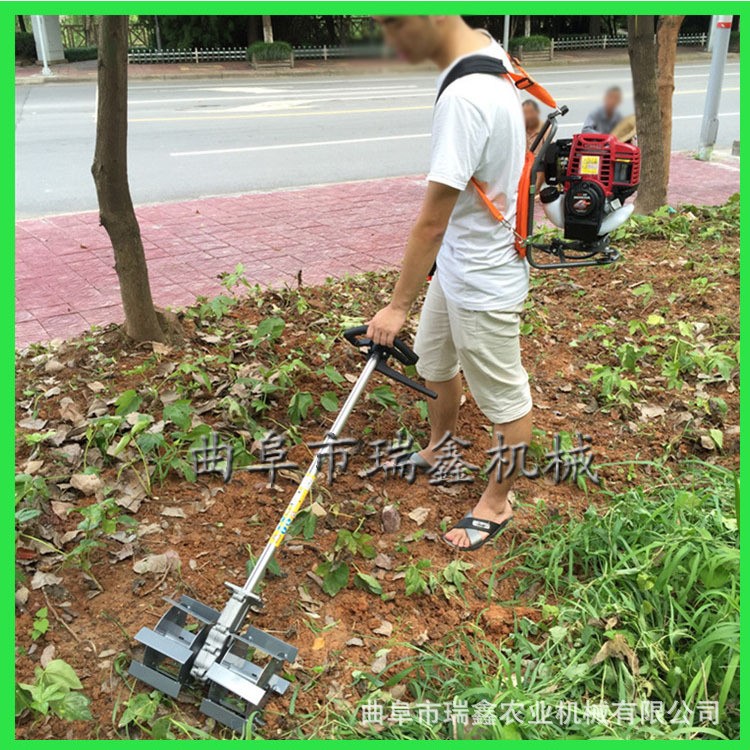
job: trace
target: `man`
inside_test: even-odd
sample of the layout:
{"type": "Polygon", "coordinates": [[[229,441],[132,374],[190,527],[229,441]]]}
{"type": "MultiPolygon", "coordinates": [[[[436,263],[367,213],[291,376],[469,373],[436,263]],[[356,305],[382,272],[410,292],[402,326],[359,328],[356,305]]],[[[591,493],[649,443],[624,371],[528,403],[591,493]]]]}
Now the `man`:
{"type": "Polygon", "coordinates": [[[620,121],[623,118],[618,109],[622,102],[622,92],[619,86],[612,86],[605,91],[602,107],[598,108],[588,115],[584,123],[582,130],[583,133],[598,133],[609,134],[620,121]]]}
{"type": "MultiPolygon", "coordinates": [[[[414,348],[419,357],[417,371],[439,398],[427,400],[431,431],[428,446],[408,458],[424,471],[436,464],[445,433],[455,434],[462,389],[461,369],[478,406],[494,427],[496,448],[499,434],[506,449],[498,478],[494,470],[487,487],[464,518],[442,537],[445,542],[457,549],[476,549],[499,532],[514,514],[508,498],[513,476],[507,476],[509,445],[530,444],[532,404],[527,374],[520,360],[519,319],[528,291],[529,267],[515,250],[513,232],[494,219],[469,181],[473,175],[512,225],[515,218],[517,189],[525,154],[525,130],[519,92],[506,77],[472,73],[451,83],[437,102],[433,114],[430,171],[423,205],[408,238],[401,269],[390,303],[369,320],[367,336],[377,343],[390,346],[403,325],[436,258],[438,263],[422,308],[414,348]]],[[[441,69],[437,89],[457,60],[474,53],[499,57],[510,71],[511,63],[501,46],[484,31],[473,30],[458,16],[382,16],[374,18],[382,25],[386,41],[404,58],[415,63],[430,59],[441,69]]]]}
{"type": "Polygon", "coordinates": [[[526,148],[530,150],[533,143],[541,129],[540,109],[538,105],[534,100],[529,99],[522,102],[526,133],[526,148]]]}

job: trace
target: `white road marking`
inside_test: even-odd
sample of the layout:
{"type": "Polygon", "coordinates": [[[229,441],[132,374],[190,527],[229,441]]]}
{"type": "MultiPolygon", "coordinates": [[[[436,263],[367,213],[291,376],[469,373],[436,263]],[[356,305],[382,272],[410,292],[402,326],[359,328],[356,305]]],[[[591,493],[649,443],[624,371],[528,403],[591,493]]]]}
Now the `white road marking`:
{"type": "MultiPolygon", "coordinates": [[[[420,138],[430,137],[430,133],[419,133],[415,134],[409,134],[323,141],[304,142],[258,146],[175,152],[169,154],[173,157],[214,155],[279,150],[349,144],[420,138]]],[[[582,127],[583,122],[573,123],[567,123],[561,122],[559,129],[576,129],[582,127]]],[[[703,114],[697,115],[683,115],[675,116],[672,120],[695,119],[702,118],[703,114]]],[[[739,116],[739,112],[719,113],[719,117],[739,116]]]]}
{"type": "Polygon", "coordinates": [[[169,153],[172,157],[212,155],[251,152],[325,146],[371,142],[376,142],[409,139],[430,137],[431,133],[410,134],[348,139],[269,145],[263,146],[241,147],[237,148],[179,152],[169,153]]]}

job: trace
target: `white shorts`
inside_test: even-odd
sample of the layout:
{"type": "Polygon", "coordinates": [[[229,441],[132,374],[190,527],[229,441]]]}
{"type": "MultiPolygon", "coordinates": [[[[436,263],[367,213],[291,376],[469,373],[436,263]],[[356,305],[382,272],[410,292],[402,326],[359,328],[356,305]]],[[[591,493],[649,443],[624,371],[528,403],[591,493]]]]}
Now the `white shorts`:
{"type": "Polygon", "coordinates": [[[506,424],[524,416],[533,408],[527,373],[521,363],[519,334],[522,305],[509,310],[475,311],[458,307],[445,298],[436,273],[430,283],[421,312],[414,343],[414,350],[420,359],[415,366],[418,374],[426,380],[438,382],[450,380],[462,369],[470,391],[481,411],[494,424],[506,424]]]}

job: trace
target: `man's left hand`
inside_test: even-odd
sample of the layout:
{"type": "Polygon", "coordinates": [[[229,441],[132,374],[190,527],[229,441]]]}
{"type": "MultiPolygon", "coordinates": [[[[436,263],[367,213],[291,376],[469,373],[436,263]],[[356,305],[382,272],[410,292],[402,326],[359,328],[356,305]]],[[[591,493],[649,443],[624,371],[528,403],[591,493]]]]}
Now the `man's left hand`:
{"type": "Polygon", "coordinates": [[[406,320],[407,314],[404,310],[399,309],[390,304],[376,313],[368,323],[367,335],[374,343],[387,346],[393,346],[394,339],[403,326],[406,320]]]}

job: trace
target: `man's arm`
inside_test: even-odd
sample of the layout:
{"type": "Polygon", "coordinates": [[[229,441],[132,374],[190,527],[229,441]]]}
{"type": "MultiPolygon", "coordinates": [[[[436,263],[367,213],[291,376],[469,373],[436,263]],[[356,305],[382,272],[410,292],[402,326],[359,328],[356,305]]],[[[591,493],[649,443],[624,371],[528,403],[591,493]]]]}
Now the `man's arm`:
{"type": "Polygon", "coordinates": [[[459,190],[445,184],[429,181],[426,193],[419,215],[410,233],[403,258],[400,275],[396,284],[391,302],[377,313],[368,323],[367,337],[372,339],[375,343],[392,346],[394,338],[402,327],[415,300],[436,258],[453,209],[460,193],[459,190]]]}

